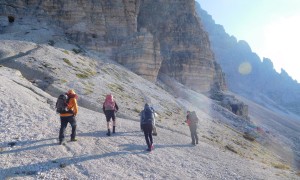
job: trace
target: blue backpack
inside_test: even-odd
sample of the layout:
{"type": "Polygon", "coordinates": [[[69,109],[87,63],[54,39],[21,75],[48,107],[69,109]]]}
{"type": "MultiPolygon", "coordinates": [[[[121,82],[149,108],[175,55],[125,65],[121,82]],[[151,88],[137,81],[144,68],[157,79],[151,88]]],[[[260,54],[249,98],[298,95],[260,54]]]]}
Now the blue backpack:
{"type": "Polygon", "coordinates": [[[144,111],[144,117],[143,121],[144,123],[142,124],[152,124],[152,123],[154,119],[154,115],[153,110],[149,107],[150,108],[145,108],[144,111]]]}

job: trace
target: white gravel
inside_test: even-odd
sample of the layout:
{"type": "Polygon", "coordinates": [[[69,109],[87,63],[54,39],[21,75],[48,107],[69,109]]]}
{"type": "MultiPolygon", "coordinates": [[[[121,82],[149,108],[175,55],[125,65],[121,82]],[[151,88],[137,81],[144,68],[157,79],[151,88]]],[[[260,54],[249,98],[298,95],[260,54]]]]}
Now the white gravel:
{"type": "MultiPolygon", "coordinates": [[[[41,91],[29,83],[16,71],[1,66],[0,71],[0,132],[1,146],[0,163],[0,179],[119,179],[245,179],[294,179],[298,178],[291,171],[274,168],[263,163],[245,158],[207,142],[201,136],[199,146],[191,146],[187,125],[177,126],[181,130],[166,128],[158,128],[159,135],[154,137],[155,149],[151,154],[145,151],[146,146],[143,135],[139,128],[139,122],[132,120],[118,119],[117,133],[107,138],[105,134],[106,130],[105,118],[103,114],[88,110],[80,107],[78,117],[78,142],[68,142],[65,146],[57,144],[59,125],[58,117],[51,106],[47,102],[47,98],[55,99],[44,93],[36,94],[41,91]],[[12,147],[8,144],[12,142],[16,143],[12,147]]],[[[70,127],[67,127],[67,138],[70,134],[70,127]]],[[[202,118],[201,122],[206,123],[202,118]]],[[[205,130],[200,127],[200,131],[205,130]]]]}

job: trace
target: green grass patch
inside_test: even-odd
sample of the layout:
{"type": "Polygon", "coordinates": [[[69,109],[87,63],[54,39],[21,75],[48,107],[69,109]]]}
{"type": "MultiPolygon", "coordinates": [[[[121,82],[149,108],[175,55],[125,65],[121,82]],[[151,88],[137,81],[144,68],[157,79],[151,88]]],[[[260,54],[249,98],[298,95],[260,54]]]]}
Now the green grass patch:
{"type": "Polygon", "coordinates": [[[86,74],[79,73],[75,75],[77,76],[77,77],[81,79],[84,79],[90,77],[86,74]]]}
{"type": "Polygon", "coordinates": [[[71,60],[66,59],[68,58],[63,58],[63,61],[70,66],[74,66],[73,65],[70,61],[71,60]]]}
{"type": "Polygon", "coordinates": [[[95,75],[97,72],[92,70],[92,69],[87,68],[85,69],[84,70],[85,74],[87,74],[91,76],[95,75]]]}
{"type": "Polygon", "coordinates": [[[289,170],[290,168],[288,165],[279,163],[271,163],[274,168],[285,170],[289,170]]]}
{"type": "Polygon", "coordinates": [[[69,55],[69,51],[65,50],[63,51],[64,53],[69,55]]]}
{"type": "Polygon", "coordinates": [[[85,92],[84,93],[85,95],[92,94],[94,89],[93,86],[94,88],[94,84],[91,82],[83,82],[83,83],[85,87],[83,88],[85,92]]]}
{"type": "Polygon", "coordinates": [[[88,83],[83,83],[86,85],[90,87],[94,87],[95,85],[95,84],[91,82],[86,82],[88,83]]]}
{"type": "Polygon", "coordinates": [[[79,78],[88,78],[95,75],[96,73],[97,75],[97,72],[92,70],[92,69],[87,68],[82,70],[76,67],[75,68],[74,70],[78,72],[78,71],[80,72],[75,75],[79,78]]]}
{"type": "Polygon", "coordinates": [[[122,86],[118,84],[108,84],[109,89],[114,92],[124,92],[124,88],[122,86]]]}
{"type": "Polygon", "coordinates": [[[87,95],[92,94],[93,93],[93,89],[92,89],[89,87],[85,87],[84,90],[84,94],[87,95]]]}

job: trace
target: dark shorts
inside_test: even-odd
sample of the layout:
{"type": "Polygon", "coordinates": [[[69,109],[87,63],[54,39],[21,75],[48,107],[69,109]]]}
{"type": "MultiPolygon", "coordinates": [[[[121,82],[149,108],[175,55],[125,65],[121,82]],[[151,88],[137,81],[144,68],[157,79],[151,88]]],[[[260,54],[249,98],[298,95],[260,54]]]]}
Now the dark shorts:
{"type": "Polygon", "coordinates": [[[108,122],[112,119],[114,122],[116,120],[115,111],[113,110],[106,110],[105,113],[107,123],[108,122]]]}
{"type": "Polygon", "coordinates": [[[152,133],[153,129],[153,125],[151,124],[142,124],[142,128],[145,134],[146,133],[147,134],[148,133],[152,133]]]}

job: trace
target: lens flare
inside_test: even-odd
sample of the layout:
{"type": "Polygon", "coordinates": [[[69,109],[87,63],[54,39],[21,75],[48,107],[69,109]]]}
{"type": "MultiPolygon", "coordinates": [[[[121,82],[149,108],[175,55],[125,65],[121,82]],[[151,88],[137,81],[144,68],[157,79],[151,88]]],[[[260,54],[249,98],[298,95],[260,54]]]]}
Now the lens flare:
{"type": "Polygon", "coordinates": [[[243,75],[247,75],[251,73],[252,69],[252,67],[250,63],[248,62],[242,62],[244,63],[240,64],[238,69],[239,73],[243,75]]]}

